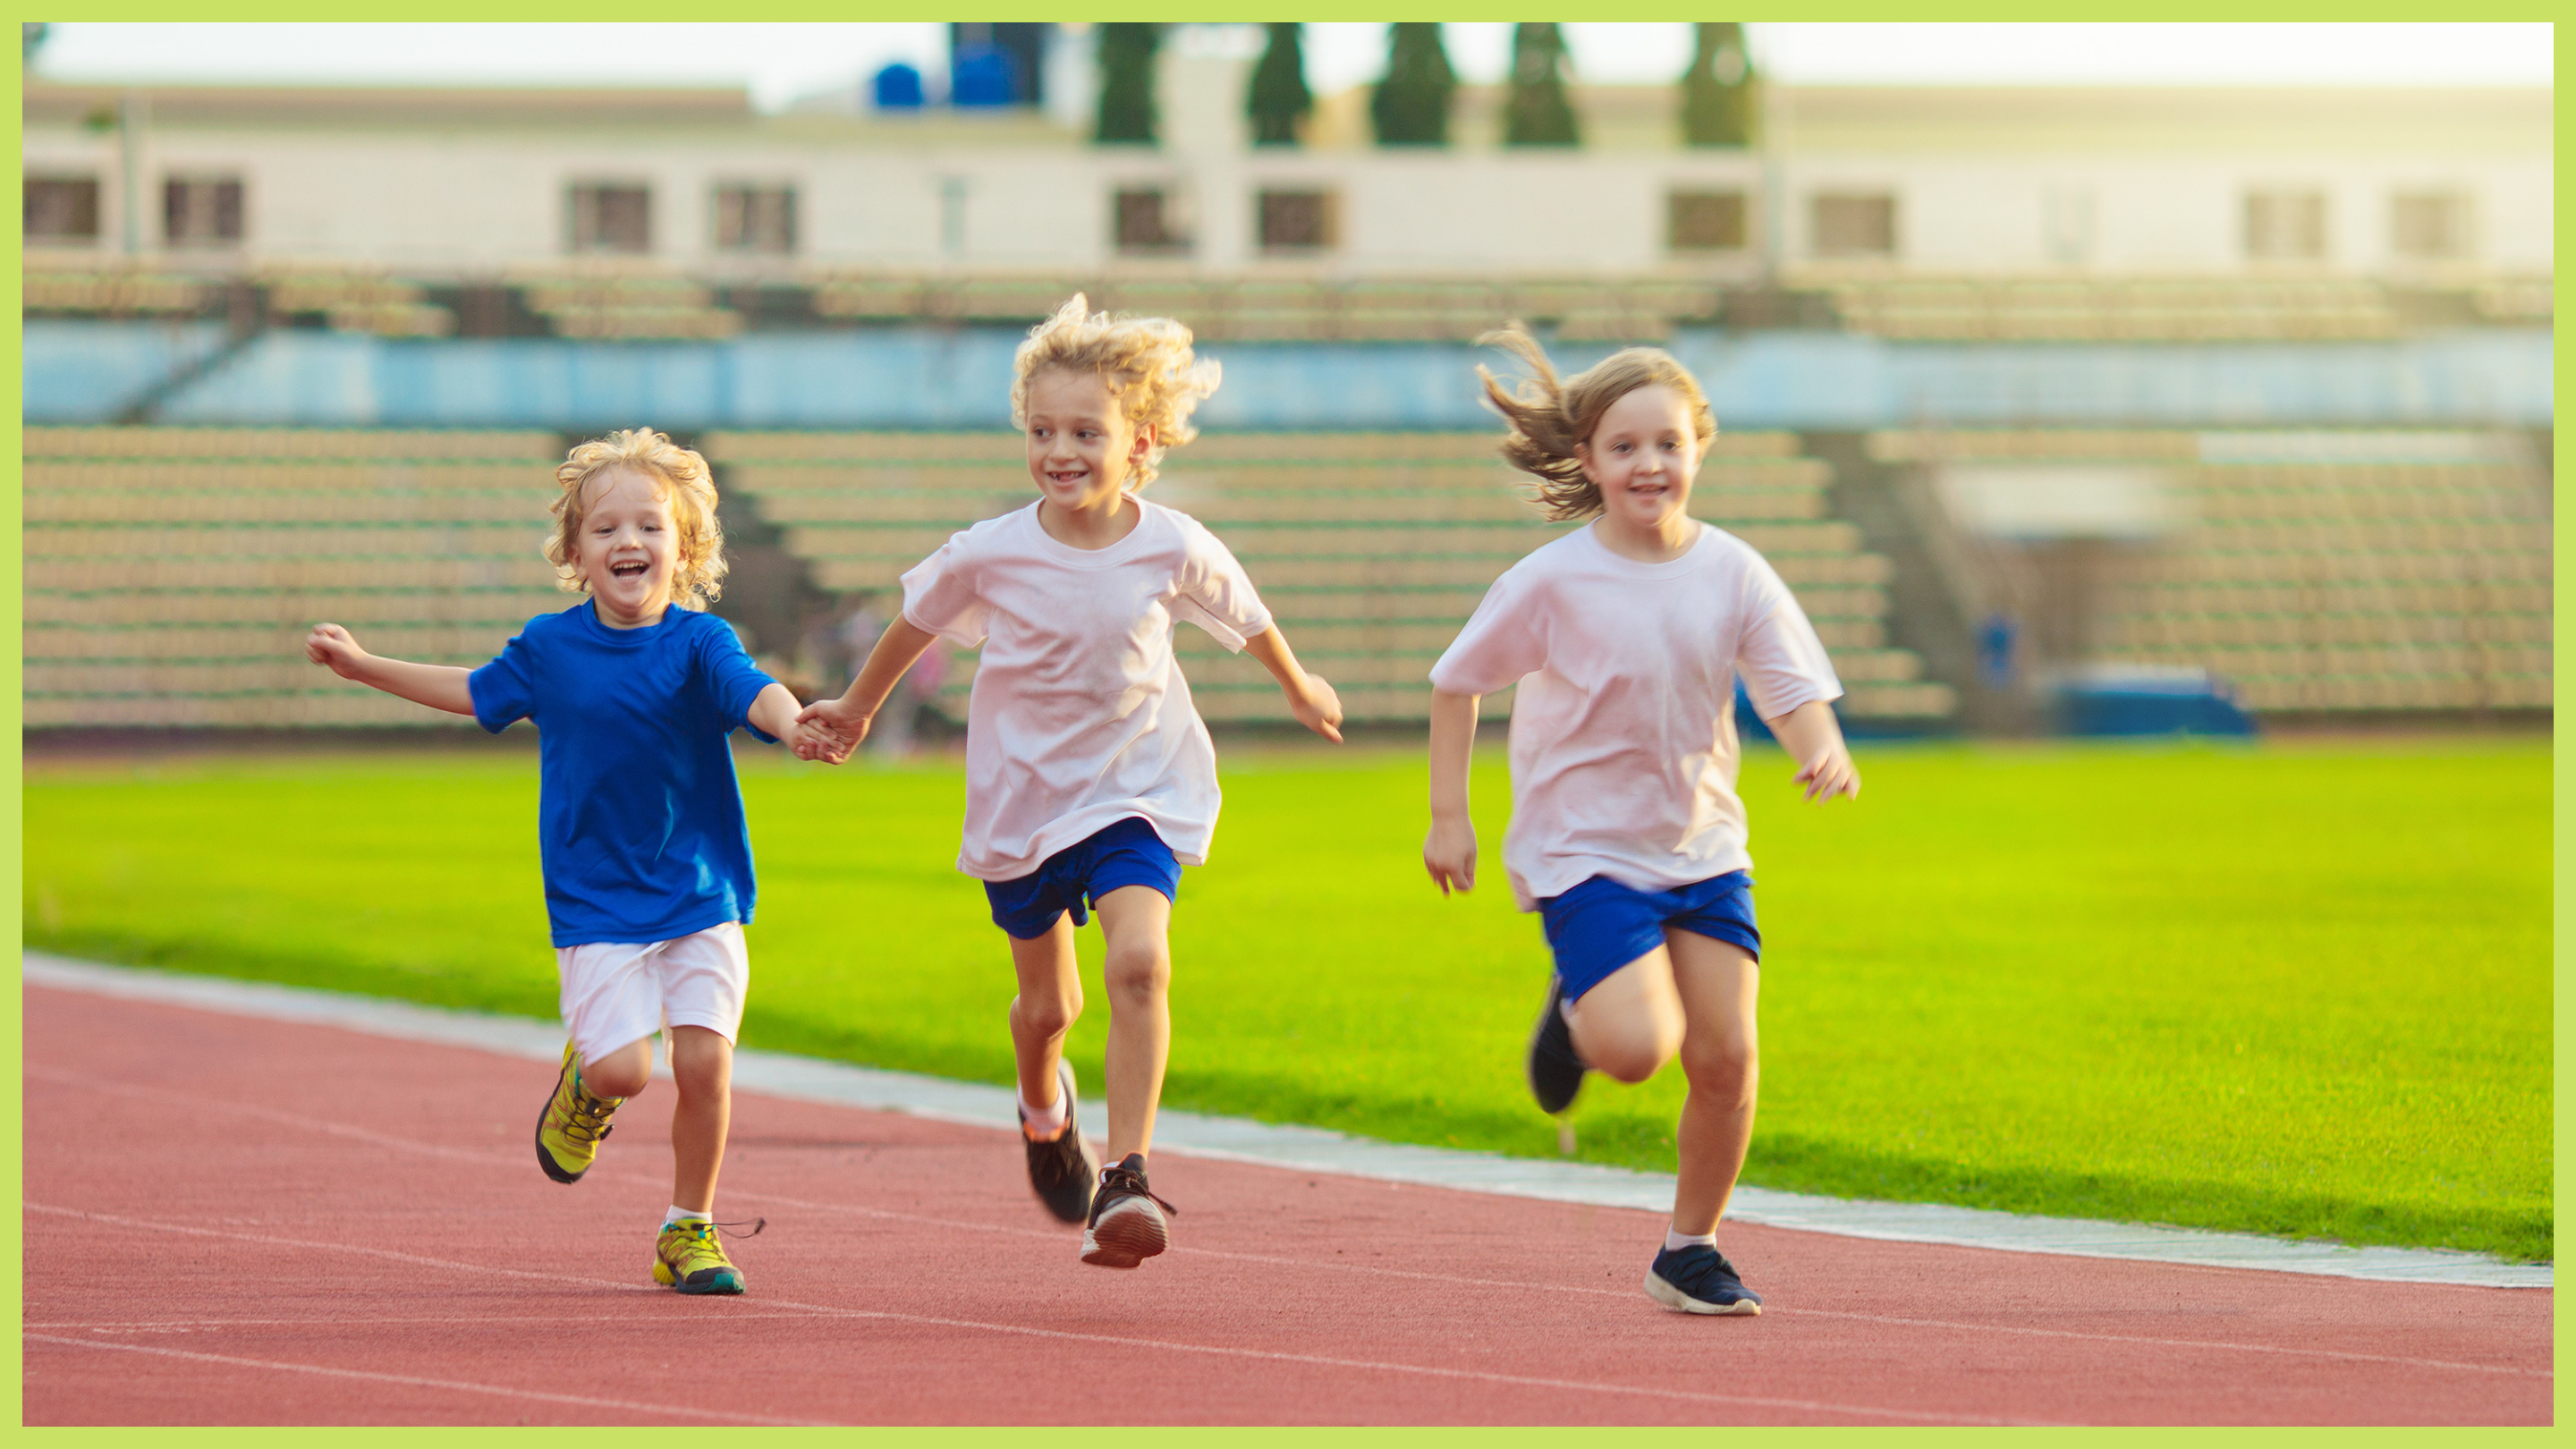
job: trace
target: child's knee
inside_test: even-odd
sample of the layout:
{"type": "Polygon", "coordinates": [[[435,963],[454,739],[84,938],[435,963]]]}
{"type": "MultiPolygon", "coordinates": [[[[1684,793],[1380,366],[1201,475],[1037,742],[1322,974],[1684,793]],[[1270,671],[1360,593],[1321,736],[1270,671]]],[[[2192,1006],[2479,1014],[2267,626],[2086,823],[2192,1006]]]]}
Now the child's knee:
{"type": "Polygon", "coordinates": [[[1111,946],[1104,961],[1104,978],[1114,1005],[1149,1005],[1163,996],[1169,980],[1169,956],[1163,942],[1157,940],[1148,942],[1121,942],[1111,946]]]}
{"type": "Polygon", "coordinates": [[[651,1043],[649,1038],[583,1062],[579,1068],[582,1087],[596,1096],[621,1099],[638,1095],[649,1085],[652,1065],[651,1043]]]}
{"type": "Polygon", "coordinates": [[[1725,1093],[1746,1093],[1758,1077],[1758,1051],[1751,1039],[1735,1033],[1711,1032],[1687,1036],[1680,1047],[1684,1070],[1693,1088],[1725,1093]]]}
{"type": "Polygon", "coordinates": [[[1014,1000],[1011,1011],[1014,1022],[1022,1029],[1043,1036],[1053,1036],[1065,1032],[1080,1016],[1085,1002],[1077,984],[1059,992],[1023,990],[1014,1000]]]}
{"type": "Polygon", "coordinates": [[[1657,1015],[1635,1020],[1622,1020],[1603,1012],[1585,1018],[1579,1008],[1573,1023],[1577,1048],[1588,1067],[1623,1083],[1644,1083],[1672,1059],[1679,1044],[1678,1033],[1657,1015]]]}
{"type": "Polygon", "coordinates": [[[732,1044],[719,1033],[705,1028],[675,1027],[672,1032],[670,1051],[671,1070],[680,1095],[692,1098],[729,1091],[732,1044]]]}

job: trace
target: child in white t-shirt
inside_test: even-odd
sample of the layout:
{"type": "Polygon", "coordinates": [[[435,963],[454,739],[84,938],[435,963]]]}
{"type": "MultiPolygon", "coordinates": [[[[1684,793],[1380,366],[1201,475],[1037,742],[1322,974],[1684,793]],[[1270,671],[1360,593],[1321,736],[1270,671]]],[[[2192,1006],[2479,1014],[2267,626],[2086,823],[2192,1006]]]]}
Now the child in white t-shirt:
{"type": "Polygon", "coordinates": [[[1746,1153],[1756,1097],[1758,956],[1732,704],[1736,676],[1791,756],[1811,800],[1858,794],[1860,783],[1828,702],[1842,693],[1819,639],[1776,572],[1745,542],[1687,516],[1690,485],[1716,426],[1696,381],[1664,352],[1632,348],[1562,382],[1529,334],[1517,327],[1487,337],[1519,355],[1537,375],[1514,395],[1479,367],[1488,400],[1510,423],[1503,456],[1540,480],[1535,496],[1553,519],[1594,522],[1535,551],[1501,576],[1432,671],[1431,824],[1424,864],[1443,891],[1473,887],[1477,844],[1468,814],[1469,770],[1479,696],[1518,684],[1509,733],[1514,805],[1503,857],[1518,906],[1541,912],[1557,969],[1528,1051],[1529,1084],[1547,1112],[1568,1108],[1587,1069],[1641,1083],[1679,1053],[1690,1083],[1677,1134],[1679,1177],[1672,1225],[1644,1285],[1659,1303],[1693,1313],[1758,1314],[1761,1302],[1714,1246],[1714,1232],[1746,1153]]]}
{"type": "Polygon", "coordinates": [[[853,743],[862,739],[899,678],[938,639],[982,651],[968,704],[967,805],[959,869],[985,881],[994,921],[1009,934],[1020,991],[1009,1010],[1032,1188],[1060,1219],[1086,1223],[1082,1262],[1129,1269],[1168,1246],[1167,1207],[1147,1187],[1145,1164],[1168,1051],[1168,922],[1182,866],[1204,863],[1221,803],[1212,744],[1173,654],[1173,626],[1186,619],[1270,669],[1300,724],[1338,742],[1341,709],[1333,689],[1301,668],[1235,557],[1195,519],[1135,496],[1153,479],[1166,449],[1194,437],[1188,416],[1219,380],[1215,364],[1194,359],[1189,329],[1167,319],[1110,320],[1076,295],[1018,349],[1012,401],[1039,501],[961,532],[903,577],[904,605],[843,697],[808,707],[803,716],[853,743]],[[1087,905],[1101,914],[1112,1017],[1104,1061],[1111,1167],[1098,1169],[1075,1118],[1074,1080],[1061,1043],[1083,1006],[1073,940],[1087,905]]]}

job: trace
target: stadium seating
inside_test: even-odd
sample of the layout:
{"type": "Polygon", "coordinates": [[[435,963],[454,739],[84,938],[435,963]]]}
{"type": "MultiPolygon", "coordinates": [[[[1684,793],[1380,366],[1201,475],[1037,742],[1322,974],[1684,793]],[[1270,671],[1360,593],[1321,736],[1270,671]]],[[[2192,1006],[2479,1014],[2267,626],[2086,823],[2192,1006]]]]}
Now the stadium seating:
{"type": "Polygon", "coordinates": [[[1861,279],[1817,275],[1798,279],[1795,284],[1825,292],[1848,327],[1896,340],[2003,342],[2025,341],[2166,342],[2283,340],[2339,341],[2387,338],[2399,332],[2399,319],[2384,288],[2373,282],[2337,279],[2185,278],[1948,278],[1919,276],[1861,279]]]}
{"type": "MultiPolygon", "coordinates": [[[[1353,720],[1419,721],[1427,710],[1426,672],[1497,574],[1563,528],[1542,522],[1482,434],[1210,434],[1173,453],[1148,496],[1193,514],[1214,529],[1245,562],[1306,665],[1334,682],[1353,720]]],[[[703,441],[725,487],[750,500],[826,590],[891,595],[900,574],[961,527],[1025,505],[1031,496],[1020,445],[1010,434],[733,433],[703,441]]],[[[1885,644],[1886,561],[1860,551],[1857,530],[1826,515],[1826,464],[1800,455],[1790,434],[1724,435],[1701,476],[1693,510],[1761,547],[1803,599],[1849,688],[1848,715],[1893,723],[1939,721],[1956,709],[1949,687],[1922,680],[1919,659],[1885,644]]],[[[1225,654],[1196,630],[1182,630],[1181,646],[1201,713],[1214,720],[1285,720],[1281,696],[1257,662],[1225,654]]],[[[944,707],[961,718],[971,663],[950,673],[944,707]]]]}
{"type": "Polygon", "coordinates": [[[24,439],[24,697],[26,726],[244,727],[469,723],[337,680],[303,660],[302,637],[319,620],[347,624],[370,649],[431,663],[479,664],[530,616],[565,606],[540,551],[560,446],[548,433],[428,433],[176,428],[27,429],[24,439]]]}
{"type": "Polygon", "coordinates": [[[1877,434],[1869,450],[1883,462],[2112,463],[2157,466],[2185,519],[2173,533],[2106,566],[2104,599],[2090,624],[2089,662],[2209,669],[2232,683],[2249,711],[2349,713],[2549,708],[2552,676],[2552,566],[2548,468],[2509,436],[2384,432],[2296,435],[2056,430],[1877,434]]]}

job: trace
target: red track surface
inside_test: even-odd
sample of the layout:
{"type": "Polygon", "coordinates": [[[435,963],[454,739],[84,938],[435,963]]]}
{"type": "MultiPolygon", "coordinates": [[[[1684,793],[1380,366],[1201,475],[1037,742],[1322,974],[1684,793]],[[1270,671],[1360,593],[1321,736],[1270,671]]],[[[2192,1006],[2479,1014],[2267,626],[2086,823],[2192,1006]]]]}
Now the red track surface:
{"type": "Polygon", "coordinates": [[[542,1178],[527,1139],[552,1073],[529,1060],[30,987],[26,993],[25,1421],[31,1424],[928,1422],[2550,1423],[2552,1293],[2380,1283],[1873,1242],[1737,1225],[1721,1239],[1770,1305],[1760,1319],[1688,1318],[1656,1308],[1636,1287],[1663,1226],[1657,1217],[1162,1155],[1154,1184],[1182,1206],[1173,1252],[1129,1274],[1091,1268],[1029,1196],[1010,1134],[749,1095],[739,1097],[719,1216],[767,1216],[768,1231],[733,1248],[751,1288],[740,1300],[685,1299],[649,1284],[650,1241],[668,1190],[667,1083],[628,1109],[597,1170],[572,1189],[542,1178]]]}

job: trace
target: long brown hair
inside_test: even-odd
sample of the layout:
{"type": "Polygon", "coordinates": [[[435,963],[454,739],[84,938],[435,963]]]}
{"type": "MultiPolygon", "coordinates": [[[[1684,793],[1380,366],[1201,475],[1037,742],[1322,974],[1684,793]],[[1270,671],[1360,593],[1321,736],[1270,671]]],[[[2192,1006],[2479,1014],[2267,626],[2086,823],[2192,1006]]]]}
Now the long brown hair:
{"type": "Polygon", "coordinates": [[[1600,489],[1582,471],[1580,451],[1609,407],[1626,394],[1651,386],[1667,387],[1684,400],[1702,453],[1718,431],[1704,394],[1688,370],[1660,348],[1628,347],[1569,379],[1561,380],[1539,343],[1519,321],[1478,337],[1478,346],[1496,346],[1519,357],[1534,374],[1509,392],[1482,363],[1477,368],[1486,402],[1503,416],[1509,429],[1498,448],[1505,460],[1539,480],[1529,496],[1556,522],[1573,521],[1591,516],[1602,509],[1600,489]]]}

